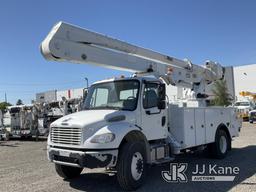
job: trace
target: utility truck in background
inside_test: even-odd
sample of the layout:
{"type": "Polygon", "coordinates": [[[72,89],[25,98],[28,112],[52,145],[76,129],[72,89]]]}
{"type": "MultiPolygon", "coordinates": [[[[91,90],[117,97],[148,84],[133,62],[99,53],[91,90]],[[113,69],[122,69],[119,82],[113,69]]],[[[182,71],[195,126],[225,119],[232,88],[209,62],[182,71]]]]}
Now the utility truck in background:
{"type": "Polygon", "coordinates": [[[250,110],[251,112],[254,108],[255,110],[255,104],[251,101],[248,99],[241,99],[243,100],[239,100],[234,103],[234,107],[237,109],[238,113],[238,114],[243,120],[247,120],[248,121],[249,119],[250,110]]]}
{"type": "Polygon", "coordinates": [[[238,111],[240,116],[243,120],[247,120],[252,123],[254,123],[253,122],[255,118],[255,110],[256,104],[255,106],[256,98],[256,93],[251,92],[247,91],[243,91],[239,92],[240,97],[239,100],[234,103],[234,107],[237,108],[238,111]]]}
{"type": "Polygon", "coordinates": [[[62,97],[62,101],[58,101],[46,102],[42,104],[41,111],[40,124],[41,130],[48,130],[48,127],[49,129],[51,123],[60,118],[66,115],[79,111],[81,111],[83,100],[83,98],[78,98],[68,99],[68,100],[64,97],[62,97]]]}
{"type": "Polygon", "coordinates": [[[3,121],[4,116],[3,115],[2,110],[0,110],[0,140],[4,139],[5,137],[5,132],[4,129],[5,131],[3,121]]]}
{"type": "Polygon", "coordinates": [[[7,108],[8,112],[10,115],[10,125],[9,136],[12,137],[28,138],[32,138],[32,136],[35,136],[37,140],[39,135],[38,128],[38,114],[37,110],[34,105],[30,104],[32,105],[23,105],[11,106],[7,108]]]}
{"type": "Polygon", "coordinates": [[[7,129],[8,129],[8,125],[9,125],[6,118],[6,113],[4,113],[5,111],[0,110],[0,140],[9,140],[9,133],[7,129]]]}
{"type": "Polygon", "coordinates": [[[205,101],[208,96],[205,92],[206,86],[225,77],[225,68],[215,62],[207,61],[204,66],[198,66],[187,60],[182,60],[140,47],[100,34],[65,23],[59,22],[52,29],[41,45],[41,52],[45,59],[53,61],[64,61],[81,64],[91,64],[108,68],[134,72],[133,77],[122,77],[109,79],[96,82],[90,86],[85,102],[83,111],[67,115],[53,122],[50,127],[50,133],[48,138],[47,149],[48,159],[55,164],[56,171],[62,178],[72,178],[78,176],[84,168],[105,168],[109,171],[117,174],[117,179],[121,187],[126,190],[134,190],[141,186],[146,176],[146,169],[148,165],[160,164],[173,161],[175,156],[185,152],[207,148],[215,158],[223,159],[231,148],[231,142],[233,138],[238,136],[241,128],[241,122],[237,115],[235,107],[208,107],[205,101]],[[198,107],[183,107],[170,103],[165,88],[170,85],[187,88],[194,92],[194,98],[198,103],[198,107]]]}

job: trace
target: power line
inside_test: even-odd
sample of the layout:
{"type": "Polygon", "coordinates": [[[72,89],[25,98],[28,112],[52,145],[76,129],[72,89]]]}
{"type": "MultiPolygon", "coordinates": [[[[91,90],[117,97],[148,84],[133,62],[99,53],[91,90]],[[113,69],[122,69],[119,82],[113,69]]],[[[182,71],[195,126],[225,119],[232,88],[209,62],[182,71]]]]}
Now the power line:
{"type": "Polygon", "coordinates": [[[11,90],[5,89],[7,90],[0,90],[0,92],[5,93],[9,92],[13,92],[26,93],[31,93],[38,92],[36,89],[35,91],[33,90],[34,91],[30,90],[31,91],[23,90],[11,90]]]}
{"type": "Polygon", "coordinates": [[[83,80],[81,80],[77,81],[79,80],[75,81],[62,82],[54,83],[15,83],[5,82],[7,83],[0,82],[0,85],[15,86],[44,86],[59,85],[68,84],[79,83],[83,83],[83,80]]]}

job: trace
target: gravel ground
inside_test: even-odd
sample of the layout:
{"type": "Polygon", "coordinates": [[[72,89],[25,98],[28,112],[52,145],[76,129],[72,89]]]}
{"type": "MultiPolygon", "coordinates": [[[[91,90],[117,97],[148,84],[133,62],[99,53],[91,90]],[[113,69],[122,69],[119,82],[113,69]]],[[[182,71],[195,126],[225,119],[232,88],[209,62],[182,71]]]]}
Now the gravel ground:
{"type": "MultiPolygon", "coordinates": [[[[174,162],[184,163],[188,163],[188,168],[186,172],[190,180],[186,183],[168,183],[164,181],[161,175],[161,171],[166,171],[170,169],[168,165],[151,167],[147,174],[148,176],[144,186],[137,191],[214,191],[222,192],[227,191],[244,191],[248,192],[252,191],[256,191],[256,145],[255,147],[256,126],[248,123],[244,123],[240,136],[233,143],[233,149],[224,160],[215,160],[207,158],[204,153],[186,154],[178,157],[174,162]],[[240,171],[233,182],[191,182],[191,172],[195,170],[195,164],[202,165],[202,164],[213,165],[239,167],[240,171]]],[[[116,181],[116,177],[102,173],[103,169],[85,169],[79,178],[71,180],[64,180],[57,176],[54,169],[54,165],[48,162],[46,156],[46,141],[42,140],[38,142],[30,141],[13,140],[6,142],[0,141],[0,192],[11,191],[29,192],[42,191],[52,191],[56,192],[65,191],[121,191],[116,181]]]]}

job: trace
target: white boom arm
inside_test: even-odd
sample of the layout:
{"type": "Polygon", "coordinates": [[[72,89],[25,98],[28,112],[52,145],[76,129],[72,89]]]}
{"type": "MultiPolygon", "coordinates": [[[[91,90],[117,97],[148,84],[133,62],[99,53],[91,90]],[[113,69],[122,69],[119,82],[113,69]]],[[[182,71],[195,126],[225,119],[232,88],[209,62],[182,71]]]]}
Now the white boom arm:
{"type": "Polygon", "coordinates": [[[204,94],[205,85],[224,77],[224,69],[217,63],[209,61],[206,62],[205,66],[201,66],[195,65],[188,61],[181,60],[147,49],[143,48],[103,35],[65,23],[60,22],[55,25],[41,45],[41,51],[43,55],[47,60],[66,61],[83,64],[92,64],[102,66],[108,68],[140,73],[148,73],[157,77],[157,78],[161,77],[169,84],[193,89],[198,94],[204,94]]]}

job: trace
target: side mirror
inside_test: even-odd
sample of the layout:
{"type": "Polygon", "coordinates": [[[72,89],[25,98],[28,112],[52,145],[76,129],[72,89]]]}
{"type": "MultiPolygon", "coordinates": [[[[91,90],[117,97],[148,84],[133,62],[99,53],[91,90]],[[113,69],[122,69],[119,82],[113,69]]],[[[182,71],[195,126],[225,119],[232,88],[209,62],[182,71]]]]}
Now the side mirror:
{"type": "Polygon", "coordinates": [[[160,84],[158,88],[158,100],[159,98],[157,106],[159,110],[160,109],[161,111],[161,109],[165,109],[166,107],[166,101],[165,103],[166,95],[166,89],[165,84],[160,84]]]}
{"type": "Polygon", "coordinates": [[[165,84],[160,84],[158,88],[158,97],[160,101],[165,101],[166,97],[166,89],[165,84]]]}
{"type": "Polygon", "coordinates": [[[157,105],[158,109],[160,109],[161,110],[166,108],[166,102],[163,100],[159,100],[157,105]]]}

